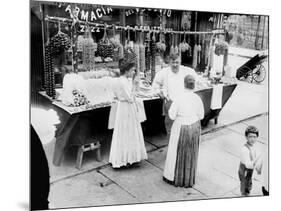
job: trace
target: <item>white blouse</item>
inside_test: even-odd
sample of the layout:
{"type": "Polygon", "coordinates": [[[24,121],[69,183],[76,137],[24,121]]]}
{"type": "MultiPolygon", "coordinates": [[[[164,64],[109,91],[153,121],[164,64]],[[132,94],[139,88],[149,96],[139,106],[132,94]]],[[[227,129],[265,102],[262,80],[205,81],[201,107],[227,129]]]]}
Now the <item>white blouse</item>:
{"type": "Polygon", "coordinates": [[[191,68],[184,66],[180,66],[179,72],[177,73],[173,73],[170,67],[163,68],[163,69],[156,73],[155,77],[153,81],[152,88],[157,92],[163,91],[164,96],[172,100],[177,97],[176,96],[180,93],[184,91],[184,77],[189,74],[194,76],[194,77],[197,82],[197,77],[198,77],[195,71],[191,68]]]}
{"type": "Polygon", "coordinates": [[[186,90],[174,100],[169,110],[169,115],[172,120],[176,120],[177,119],[181,121],[181,124],[188,125],[195,123],[195,122],[204,118],[204,108],[203,103],[200,97],[191,91],[187,90],[186,90]]]}
{"type": "Polygon", "coordinates": [[[240,155],[240,162],[246,166],[246,168],[250,169],[254,169],[254,164],[257,160],[260,157],[256,156],[259,154],[257,148],[253,146],[251,146],[248,148],[244,145],[241,150],[240,155]]]}

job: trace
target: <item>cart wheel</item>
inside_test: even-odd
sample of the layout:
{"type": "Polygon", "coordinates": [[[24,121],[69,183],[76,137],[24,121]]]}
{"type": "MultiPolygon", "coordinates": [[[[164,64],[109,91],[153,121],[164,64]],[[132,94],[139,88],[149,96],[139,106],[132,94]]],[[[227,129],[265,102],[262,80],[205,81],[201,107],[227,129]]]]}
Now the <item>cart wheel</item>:
{"type": "Polygon", "coordinates": [[[263,80],[264,82],[264,80],[266,76],[266,70],[264,66],[263,65],[259,65],[258,67],[254,69],[252,75],[253,75],[253,79],[258,83],[261,83],[263,80]]]}
{"type": "Polygon", "coordinates": [[[250,67],[244,66],[242,70],[244,73],[243,77],[247,80],[247,81],[252,83],[253,82],[252,69],[248,68],[250,67]]]}

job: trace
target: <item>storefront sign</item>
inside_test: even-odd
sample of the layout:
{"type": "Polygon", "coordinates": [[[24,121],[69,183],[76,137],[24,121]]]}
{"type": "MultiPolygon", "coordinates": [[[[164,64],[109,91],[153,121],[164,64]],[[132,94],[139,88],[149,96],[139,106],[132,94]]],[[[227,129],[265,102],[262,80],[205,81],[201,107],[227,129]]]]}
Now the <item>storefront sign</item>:
{"type": "MultiPolygon", "coordinates": [[[[100,19],[105,15],[108,15],[114,10],[110,7],[105,7],[101,6],[100,8],[95,8],[97,9],[89,11],[82,9],[81,11],[80,7],[76,6],[73,11],[75,16],[80,20],[87,21],[96,21],[100,19]]],[[[68,5],[65,10],[67,12],[71,15],[72,15],[72,10],[71,5],[68,5]]]]}
{"type": "MultiPolygon", "coordinates": [[[[158,9],[154,9],[154,11],[159,11],[160,13],[160,14],[165,15],[167,15],[167,17],[171,17],[171,12],[173,11],[169,10],[164,9],[166,10],[159,9],[159,10],[158,9]]],[[[129,16],[135,13],[137,13],[141,10],[138,8],[134,8],[136,9],[130,9],[126,10],[125,14],[127,15],[125,16],[129,16]]],[[[147,10],[150,11],[153,9],[141,9],[143,12],[147,10]]]]}

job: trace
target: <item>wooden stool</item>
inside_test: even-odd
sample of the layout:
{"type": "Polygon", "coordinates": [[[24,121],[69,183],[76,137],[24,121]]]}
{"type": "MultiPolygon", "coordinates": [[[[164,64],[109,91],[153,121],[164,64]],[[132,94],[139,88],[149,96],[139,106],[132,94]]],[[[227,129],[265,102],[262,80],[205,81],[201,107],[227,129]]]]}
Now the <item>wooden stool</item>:
{"type": "Polygon", "coordinates": [[[101,145],[100,145],[99,141],[98,141],[88,144],[83,145],[79,147],[77,155],[76,166],[77,169],[81,169],[83,157],[83,153],[89,151],[96,150],[96,158],[98,162],[102,161],[101,157],[100,148],[101,145]]]}

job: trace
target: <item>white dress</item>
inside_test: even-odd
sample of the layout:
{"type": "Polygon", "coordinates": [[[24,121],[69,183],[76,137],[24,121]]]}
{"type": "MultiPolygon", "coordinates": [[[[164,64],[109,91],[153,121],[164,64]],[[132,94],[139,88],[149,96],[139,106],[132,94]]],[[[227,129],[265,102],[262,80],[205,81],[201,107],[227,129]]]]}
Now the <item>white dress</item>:
{"type": "Polygon", "coordinates": [[[121,76],[115,84],[113,89],[114,93],[118,100],[116,104],[112,105],[110,113],[109,122],[109,128],[114,128],[111,146],[110,152],[109,161],[112,164],[113,168],[118,168],[127,164],[131,164],[142,160],[147,159],[147,155],[145,147],[143,134],[140,122],[145,120],[143,112],[142,111],[142,115],[139,115],[138,108],[137,104],[132,95],[132,87],[129,81],[126,77],[121,76]]]}

